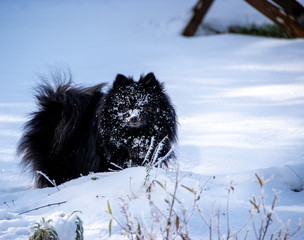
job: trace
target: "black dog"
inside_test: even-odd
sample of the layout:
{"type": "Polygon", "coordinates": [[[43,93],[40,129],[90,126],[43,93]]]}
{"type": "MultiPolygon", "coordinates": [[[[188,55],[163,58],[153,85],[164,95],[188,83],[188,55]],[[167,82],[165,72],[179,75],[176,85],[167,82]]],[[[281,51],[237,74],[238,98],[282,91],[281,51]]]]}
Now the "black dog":
{"type": "MultiPolygon", "coordinates": [[[[105,84],[97,85],[89,88],[73,87],[70,81],[62,79],[53,79],[56,86],[52,87],[49,83],[44,83],[38,88],[36,97],[38,101],[39,110],[33,113],[30,121],[25,125],[24,132],[18,147],[18,153],[22,155],[22,163],[26,166],[30,166],[33,172],[40,171],[59,184],[74,178],[94,172],[100,172],[126,168],[132,166],[143,166],[147,164],[162,166],[167,164],[169,160],[175,157],[172,147],[177,138],[177,123],[175,111],[168,96],[164,91],[164,86],[155,77],[153,73],[149,73],[136,82],[132,79],[119,74],[116,78],[111,89],[106,93],[101,91],[105,84]]],[[[44,176],[36,174],[36,187],[44,187],[52,185],[44,176]]]]}

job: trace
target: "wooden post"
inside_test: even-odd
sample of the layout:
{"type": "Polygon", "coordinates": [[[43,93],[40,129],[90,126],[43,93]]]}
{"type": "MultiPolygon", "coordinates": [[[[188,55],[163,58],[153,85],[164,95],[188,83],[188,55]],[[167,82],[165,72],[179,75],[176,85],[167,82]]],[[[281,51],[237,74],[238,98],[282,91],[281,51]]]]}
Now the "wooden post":
{"type": "Polygon", "coordinates": [[[194,12],[194,14],[190,21],[183,32],[183,36],[193,36],[197,30],[203,19],[208,10],[213,2],[213,0],[199,0],[193,10],[194,12]]]}
{"type": "Polygon", "coordinates": [[[289,15],[282,9],[270,3],[269,1],[265,0],[244,0],[251,5],[275,23],[288,34],[289,37],[296,38],[303,38],[304,36],[304,30],[299,23],[293,16],[289,15]]]}

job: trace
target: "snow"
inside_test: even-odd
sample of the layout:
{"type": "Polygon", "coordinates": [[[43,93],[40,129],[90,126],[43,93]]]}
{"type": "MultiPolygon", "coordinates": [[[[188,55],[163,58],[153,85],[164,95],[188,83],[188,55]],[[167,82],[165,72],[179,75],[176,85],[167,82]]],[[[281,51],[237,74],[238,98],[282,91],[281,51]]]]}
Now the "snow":
{"type": "MultiPolygon", "coordinates": [[[[255,174],[264,179],[272,178],[264,187],[264,195],[267,209],[270,209],[274,193],[279,193],[274,212],[275,218],[269,230],[275,232],[283,225],[290,224],[291,232],[296,229],[300,218],[304,218],[304,148],[304,39],[288,40],[227,34],[205,36],[205,30],[201,29],[195,38],[184,38],[180,34],[191,16],[191,9],[197,1],[167,0],[141,1],[137,0],[127,1],[74,1],[2,0],[0,4],[0,73],[0,239],[28,239],[30,226],[40,221],[42,217],[53,220],[53,225],[69,228],[75,223],[59,217],[63,214],[68,217],[75,210],[83,222],[85,239],[109,239],[109,222],[111,218],[107,205],[108,201],[114,215],[121,223],[126,222],[120,207],[128,207],[130,214],[145,223],[149,231],[153,209],[148,199],[147,188],[151,187],[151,201],[168,216],[168,204],[164,201],[174,191],[176,172],[153,169],[148,178],[146,167],[131,168],[111,173],[96,173],[76,179],[59,186],[60,192],[56,188],[34,189],[32,178],[18,166],[19,159],[15,154],[16,145],[22,133],[22,127],[35,107],[32,88],[39,82],[36,74],[47,73],[49,67],[57,64],[70,66],[75,83],[87,85],[105,82],[111,84],[118,72],[139,79],[141,74],[153,71],[158,79],[166,83],[166,89],[176,108],[179,119],[179,143],[177,147],[179,170],[179,186],[177,193],[176,209],[191,209],[194,201],[194,195],[181,185],[197,191],[204,190],[198,203],[207,219],[221,211],[222,234],[227,234],[226,217],[229,212],[231,231],[238,231],[250,217],[249,210],[254,209],[250,201],[254,195],[258,202],[261,191],[255,174]],[[23,212],[39,207],[66,201],[59,205],[54,205],[19,215],[23,212]],[[154,179],[166,186],[166,190],[154,182],[154,179]],[[229,211],[225,208],[229,196],[229,211]]],[[[212,28],[225,29],[231,24],[269,23],[269,21],[243,1],[216,0],[212,5],[204,24],[212,28]]],[[[209,239],[209,230],[195,210],[188,225],[191,239],[209,239]]],[[[111,239],[126,239],[122,229],[113,221],[111,239]]],[[[255,239],[253,227],[251,223],[239,234],[241,240],[249,227],[248,239],[255,239]]],[[[303,229],[291,239],[303,239],[304,233],[303,229]]],[[[215,224],[213,238],[218,238],[215,224]]],[[[255,218],[256,226],[260,222],[255,218]]]]}

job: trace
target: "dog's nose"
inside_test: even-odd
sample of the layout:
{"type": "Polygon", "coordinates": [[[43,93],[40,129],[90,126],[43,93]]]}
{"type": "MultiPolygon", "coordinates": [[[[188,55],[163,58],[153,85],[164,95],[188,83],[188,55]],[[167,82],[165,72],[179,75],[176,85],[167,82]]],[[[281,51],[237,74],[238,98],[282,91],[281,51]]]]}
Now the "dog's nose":
{"type": "Polygon", "coordinates": [[[133,123],[134,123],[138,122],[139,118],[136,116],[134,116],[130,118],[130,122],[133,123]]]}

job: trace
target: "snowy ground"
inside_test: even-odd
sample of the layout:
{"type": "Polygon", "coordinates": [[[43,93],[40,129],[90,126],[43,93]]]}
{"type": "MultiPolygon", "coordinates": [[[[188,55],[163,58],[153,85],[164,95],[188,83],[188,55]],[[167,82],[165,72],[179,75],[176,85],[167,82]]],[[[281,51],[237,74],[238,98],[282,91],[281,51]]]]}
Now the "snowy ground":
{"type": "MultiPolygon", "coordinates": [[[[54,224],[60,225],[59,213],[70,214],[76,210],[83,221],[85,239],[109,239],[108,227],[111,216],[106,212],[108,200],[115,216],[123,223],[124,219],[120,211],[121,197],[127,204],[135,219],[143,219],[148,224],[151,220],[151,211],[146,194],[146,168],[132,168],[114,173],[99,173],[77,179],[56,188],[34,189],[31,178],[18,167],[18,159],[15,155],[15,147],[29,113],[35,109],[32,87],[38,82],[36,74],[47,73],[48,67],[57,64],[66,64],[71,68],[76,83],[89,84],[103,82],[111,83],[117,73],[138,77],[143,73],[153,72],[165,84],[179,115],[179,137],[178,156],[180,184],[199,190],[208,181],[199,204],[207,219],[213,215],[217,219],[217,209],[221,210],[221,234],[227,234],[227,208],[228,190],[231,183],[234,189],[229,196],[230,227],[232,231],[239,231],[249,217],[249,212],[253,207],[248,200],[261,195],[255,172],[264,179],[273,178],[264,186],[267,209],[271,206],[274,191],[279,192],[275,210],[275,217],[270,230],[275,232],[290,220],[291,231],[297,227],[299,219],[304,217],[304,175],[304,40],[286,40],[225,34],[184,38],[179,34],[191,16],[191,9],[197,1],[141,1],[137,0],[127,1],[74,1],[2,0],[0,4],[0,87],[0,239],[28,239],[28,227],[42,218],[53,218],[54,224]],[[20,215],[19,213],[41,206],[65,201],[62,205],[48,207],[20,215]]],[[[267,23],[266,19],[242,1],[216,0],[206,19],[206,24],[219,28],[225,28],[229,24],[267,23]]],[[[190,236],[194,239],[209,239],[209,230],[196,211],[189,222],[190,236]]],[[[151,172],[150,182],[155,178],[163,184],[167,183],[167,193],[173,193],[175,173],[160,170],[151,172]]],[[[152,201],[167,215],[166,192],[156,183],[151,192],[152,201]]],[[[176,196],[189,211],[193,205],[193,193],[180,186],[176,196]]],[[[112,239],[124,239],[123,230],[113,223],[112,239]]],[[[253,227],[251,222],[239,235],[241,240],[249,227],[248,239],[255,239],[253,227]]],[[[291,239],[304,239],[303,229],[291,239]]],[[[214,238],[217,238],[217,231],[214,225],[214,238]]]]}

